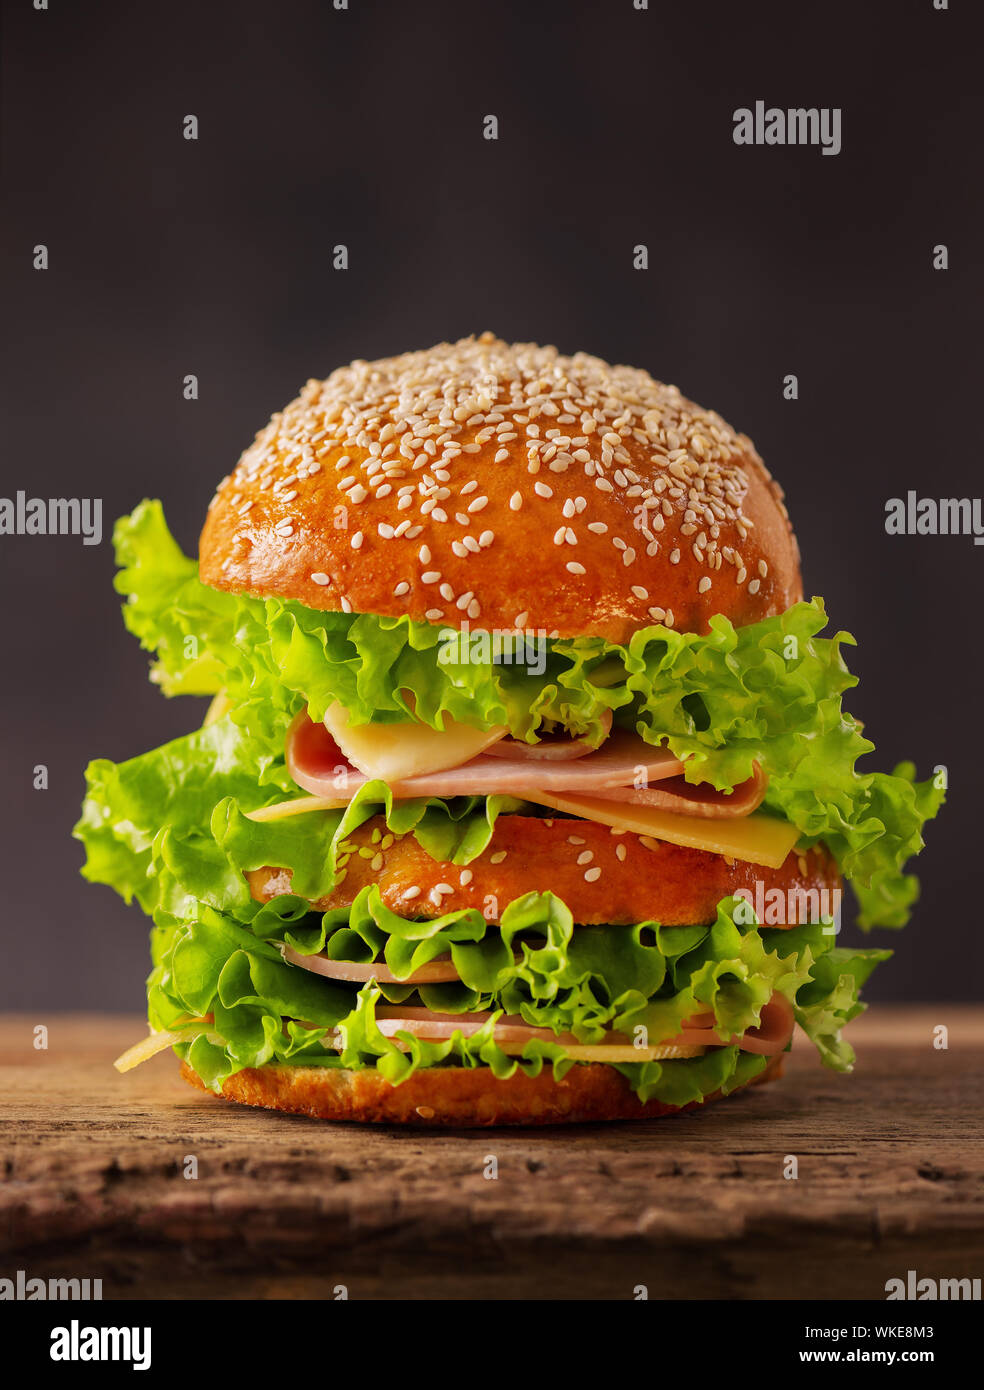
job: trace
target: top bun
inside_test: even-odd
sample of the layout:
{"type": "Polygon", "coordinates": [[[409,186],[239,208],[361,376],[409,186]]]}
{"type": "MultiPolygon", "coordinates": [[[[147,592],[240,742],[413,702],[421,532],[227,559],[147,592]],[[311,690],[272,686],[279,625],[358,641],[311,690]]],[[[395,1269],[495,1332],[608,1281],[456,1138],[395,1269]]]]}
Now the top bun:
{"type": "Polygon", "coordinates": [[[200,541],[201,578],[216,589],[292,599],[318,610],[409,616],[441,626],[544,631],[550,636],[596,636],[624,643],[635,630],[659,623],[684,631],[704,632],[715,613],[741,626],[782,612],[802,597],[798,551],[781,495],[747,437],[642,371],[530,344],[511,345],[485,334],[426,350],[337,369],[325,382],[313,380],[256,438],[214,496],[200,541]]]}

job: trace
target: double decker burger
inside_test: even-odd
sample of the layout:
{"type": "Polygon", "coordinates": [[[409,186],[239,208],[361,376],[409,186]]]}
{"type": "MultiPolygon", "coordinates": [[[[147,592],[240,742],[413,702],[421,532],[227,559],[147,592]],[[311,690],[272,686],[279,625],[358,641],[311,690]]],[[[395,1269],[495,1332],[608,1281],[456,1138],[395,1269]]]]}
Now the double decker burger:
{"type": "Polygon", "coordinates": [[[803,602],[797,547],[779,490],[746,437],[642,371],[486,335],[374,362],[357,361],[306,387],[257,437],[212,499],[195,564],[173,542],[158,502],[144,502],[115,529],[126,625],[156,657],[152,675],[165,693],[213,696],[202,728],[122,764],[92,762],[79,834],[88,852],[84,875],[136,900],[153,919],[148,1036],[118,1061],[123,1069],[171,1046],[187,1081],[235,1101],[330,1119],[440,1125],[538,1124],[661,1116],[777,1077],[797,1026],[836,1070],[854,1061],[841,1028],[862,1010],[858,990],[887,951],[841,946],[836,908],[843,874],[857,890],[860,927],[903,925],[917,890],[903,868],[943,795],[904,764],[892,775],[854,768],[873,747],[840,702],[853,683],[819,599],[803,602]]]}

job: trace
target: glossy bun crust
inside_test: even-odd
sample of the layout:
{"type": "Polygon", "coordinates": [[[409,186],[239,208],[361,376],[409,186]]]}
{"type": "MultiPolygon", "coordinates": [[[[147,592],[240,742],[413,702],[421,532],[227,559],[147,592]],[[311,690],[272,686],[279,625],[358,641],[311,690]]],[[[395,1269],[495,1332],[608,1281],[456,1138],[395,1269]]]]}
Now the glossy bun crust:
{"type": "Polygon", "coordinates": [[[487,335],[371,363],[359,361],[307,386],[259,435],[215,493],[200,541],[201,578],[217,589],[293,599],[316,610],[402,615],[441,626],[541,630],[549,636],[595,635],[617,643],[654,622],[701,633],[716,612],[740,626],[782,612],[802,597],[797,546],[777,487],[748,438],[640,370],[611,366],[589,355],[561,356],[554,348],[508,344],[487,335]]]}
{"type": "MultiPolygon", "coordinates": [[[[489,1068],[444,1067],[421,1070],[396,1087],[372,1068],[358,1071],[294,1066],[245,1069],[226,1079],[222,1096],[244,1104],[334,1121],[406,1124],[428,1127],[485,1127],[501,1125],[539,1126],[567,1123],[658,1118],[696,1107],[672,1107],[657,1101],[640,1102],[624,1076],[608,1065],[576,1063],[560,1081],[554,1081],[549,1065],[535,1078],[518,1071],[508,1080],[496,1080],[489,1068]]],[[[750,1084],[768,1081],[782,1075],[783,1054],[778,1054],[750,1084]]],[[[203,1090],[209,1088],[186,1062],[181,1065],[183,1079],[203,1090]]],[[[717,1092],[702,1103],[722,1097],[717,1092]]]]}

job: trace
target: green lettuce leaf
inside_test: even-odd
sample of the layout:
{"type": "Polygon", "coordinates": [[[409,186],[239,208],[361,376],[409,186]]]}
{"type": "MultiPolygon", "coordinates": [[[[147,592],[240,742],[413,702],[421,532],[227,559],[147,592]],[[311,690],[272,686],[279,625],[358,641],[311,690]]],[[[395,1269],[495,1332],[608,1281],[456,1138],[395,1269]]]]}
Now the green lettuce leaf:
{"type": "Polygon", "coordinates": [[[86,771],[87,794],[75,834],[85,845],[88,859],[81,873],[90,881],[109,884],[129,902],[134,895],[148,911],[156,904],[159,888],[152,880],[152,847],[163,829],[194,840],[204,853],[210,840],[209,821],[218,800],[231,796],[248,811],[282,799],[295,787],[284,765],[282,751],[275,757],[262,739],[253,739],[227,717],[145,754],[116,765],[105,758],[91,762],[86,771]]]}

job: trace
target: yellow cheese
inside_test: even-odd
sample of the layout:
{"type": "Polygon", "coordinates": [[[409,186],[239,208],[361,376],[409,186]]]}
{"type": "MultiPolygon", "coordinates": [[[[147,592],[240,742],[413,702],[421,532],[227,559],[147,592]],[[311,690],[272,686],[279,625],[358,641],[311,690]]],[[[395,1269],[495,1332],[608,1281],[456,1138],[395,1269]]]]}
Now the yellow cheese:
{"type": "Polygon", "coordinates": [[[275,804],[246,813],[246,818],[261,822],[277,820],[308,812],[340,809],[347,806],[351,798],[333,798],[306,796],[275,804]]]}
{"type": "Polygon", "coordinates": [[[509,732],[503,725],[484,730],[460,723],[445,715],[442,731],[416,720],[358,725],[351,724],[348,713],[340,703],[334,702],[325,713],[324,724],[349,762],[367,777],[381,779],[390,784],[404,781],[410,778],[463,765],[479,755],[509,732]]]}
{"type": "Polygon", "coordinates": [[[225,716],[232,707],[232,702],[223,690],[218,692],[213,698],[205,715],[203,727],[207,727],[225,716]]]}
{"type": "Polygon", "coordinates": [[[628,804],[577,794],[562,795],[550,792],[535,791],[528,794],[529,800],[578,817],[608,825],[613,828],[677,845],[694,848],[778,869],[798,840],[800,833],[796,827],[776,818],[758,813],[742,818],[708,818],[675,813],[652,807],[628,804]]]}
{"type": "Polygon", "coordinates": [[[167,1030],[151,1033],[145,1038],[125,1051],[112,1065],[121,1073],[131,1070],[161,1052],[179,1043],[190,1040],[202,1031],[203,1026],[212,1021],[211,1014],[208,1019],[196,1020],[177,1030],[167,1030]]]}

